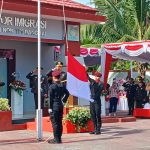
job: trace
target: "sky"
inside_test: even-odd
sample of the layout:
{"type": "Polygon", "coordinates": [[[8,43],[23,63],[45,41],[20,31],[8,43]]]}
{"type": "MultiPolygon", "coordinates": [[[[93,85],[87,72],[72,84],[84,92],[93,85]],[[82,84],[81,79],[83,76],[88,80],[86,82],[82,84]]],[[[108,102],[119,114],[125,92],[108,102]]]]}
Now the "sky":
{"type": "Polygon", "coordinates": [[[72,0],[83,4],[90,6],[93,6],[90,4],[90,0],[72,0]]]}

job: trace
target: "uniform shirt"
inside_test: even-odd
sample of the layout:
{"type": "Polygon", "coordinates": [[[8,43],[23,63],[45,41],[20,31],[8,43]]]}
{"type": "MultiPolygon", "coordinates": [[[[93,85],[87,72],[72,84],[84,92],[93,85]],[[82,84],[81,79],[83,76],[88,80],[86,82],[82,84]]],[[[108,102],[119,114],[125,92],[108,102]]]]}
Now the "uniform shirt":
{"type": "MultiPolygon", "coordinates": [[[[25,77],[30,80],[30,84],[31,92],[37,94],[38,92],[38,75],[35,75],[31,72],[25,77]]],[[[42,97],[43,95],[48,94],[48,85],[47,78],[46,77],[42,75],[41,78],[41,93],[42,97]]]]}
{"type": "MultiPolygon", "coordinates": [[[[49,71],[46,75],[47,76],[49,85],[53,84],[52,83],[52,72],[55,70],[53,70],[49,71]]],[[[66,80],[67,78],[67,73],[62,71],[61,71],[59,80],[62,81],[66,80]]]]}
{"type": "Polygon", "coordinates": [[[56,111],[63,110],[63,103],[67,103],[66,102],[69,96],[69,92],[68,91],[64,85],[60,83],[55,83],[51,84],[49,89],[50,95],[49,93],[50,97],[49,107],[52,111],[56,111]]]}
{"type": "Polygon", "coordinates": [[[141,87],[137,86],[135,92],[135,100],[139,100],[143,101],[146,100],[147,94],[147,93],[144,87],[141,87]]]}
{"type": "Polygon", "coordinates": [[[96,83],[97,82],[89,77],[90,85],[91,95],[91,99],[94,99],[94,102],[99,103],[101,103],[100,97],[103,90],[104,90],[104,86],[102,82],[96,83]]]}
{"type": "Polygon", "coordinates": [[[135,94],[136,85],[133,83],[124,83],[123,86],[125,87],[126,95],[127,97],[131,97],[134,98],[135,94]]]}

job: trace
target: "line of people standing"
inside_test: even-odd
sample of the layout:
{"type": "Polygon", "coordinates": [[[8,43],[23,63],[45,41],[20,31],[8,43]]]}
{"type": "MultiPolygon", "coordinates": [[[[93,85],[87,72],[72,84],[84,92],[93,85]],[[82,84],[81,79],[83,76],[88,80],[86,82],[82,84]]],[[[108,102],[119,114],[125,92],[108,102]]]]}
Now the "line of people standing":
{"type": "Polygon", "coordinates": [[[127,99],[129,112],[128,111],[128,115],[133,115],[134,110],[135,106],[137,108],[143,108],[143,105],[149,101],[148,98],[149,97],[146,88],[144,81],[141,78],[136,81],[136,84],[133,78],[127,78],[126,82],[121,86],[120,86],[116,80],[116,78],[114,78],[113,81],[112,86],[109,86],[108,88],[109,94],[108,92],[109,103],[110,101],[109,110],[109,115],[110,117],[113,113],[113,116],[116,116],[117,107],[119,99],[119,95],[125,93],[127,99]]]}
{"type": "Polygon", "coordinates": [[[143,106],[147,101],[148,103],[147,94],[146,87],[144,81],[142,79],[138,79],[140,80],[136,83],[135,83],[133,78],[127,78],[126,84],[125,82],[123,85],[125,88],[127,99],[128,100],[129,114],[127,115],[133,115],[134,109],[134,107],[139,108],[143,108],[143,106]]]}

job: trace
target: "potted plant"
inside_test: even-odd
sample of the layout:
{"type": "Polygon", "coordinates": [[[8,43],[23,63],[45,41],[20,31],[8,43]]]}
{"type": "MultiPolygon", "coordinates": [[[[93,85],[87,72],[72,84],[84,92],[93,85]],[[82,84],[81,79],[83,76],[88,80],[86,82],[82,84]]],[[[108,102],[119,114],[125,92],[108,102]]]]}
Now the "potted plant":
{"type": "Polygon", "coordinates": [[[19,80],[14,80],[14,81],[10,83],[10,87],[14,90],[21,96],[23,95],[23,90],[27,89],[26,88],[26,87],[25,83],[19,80]]]}
{"type": "Polygon", "coordinates": [[[88,108],[82,107],[76,107],[71,110],[69,112],[65,117],[64,120],[64,124],[66,125],[67,131],[65,132],[71,132],[69,133],[78,132],[85,132],[93,130],[93,127],[91,123],[91,119],[90,110],[88,108]]]}
{"type": "Polygon", "coordinates": [[[18,80],[14,80],[14,81],[10,83],[11,91],[11,108],[13,115],[23,115],[23,90],[27,89],[26,88],[25,82],[24,84],[22,81],[18,80]]]}
{"type": "Polygon", "coordinates": [[[0,131],[2,131],[9,128],[11,126],[12,122],[12,111],[11,113],[10,109],[8,102],[8,99],[4,98],[0,98],[0,117],[1,115],[0,120],[0,131]]]}

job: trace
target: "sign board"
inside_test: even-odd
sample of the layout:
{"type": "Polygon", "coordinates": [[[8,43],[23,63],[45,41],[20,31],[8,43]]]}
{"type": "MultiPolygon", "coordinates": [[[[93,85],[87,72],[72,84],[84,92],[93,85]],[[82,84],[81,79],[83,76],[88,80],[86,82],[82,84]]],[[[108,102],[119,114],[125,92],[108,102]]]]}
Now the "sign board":
{"type": "MultiPolygon", "coordinates": [[[[38,30],[37,28],[38,24],[37,21],[37,17],[25,16],[9,14],[3,14],[1,18],[0,19],[0,35],[12,36],[23,37],[37,38],[38,34],[38,30]]],[[[52,39],[63,40],[63,22],[61,21],[55,20],[51,20],[42,18],[41,21],[41,38],[46,39],[52,39]]]]}
{"type": "Polygon", "coordinates": [[[68,25],[68,29],[67,27],[68,31],[67,32],[68,34],[68,40],[71,41],[79,41],[79,25],[68,25]]]}

